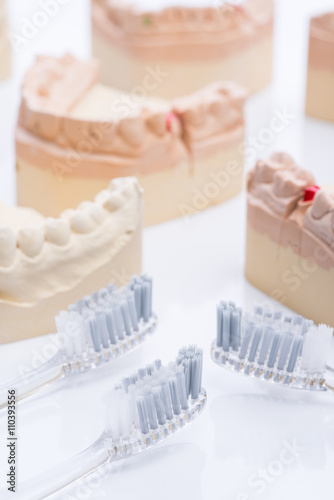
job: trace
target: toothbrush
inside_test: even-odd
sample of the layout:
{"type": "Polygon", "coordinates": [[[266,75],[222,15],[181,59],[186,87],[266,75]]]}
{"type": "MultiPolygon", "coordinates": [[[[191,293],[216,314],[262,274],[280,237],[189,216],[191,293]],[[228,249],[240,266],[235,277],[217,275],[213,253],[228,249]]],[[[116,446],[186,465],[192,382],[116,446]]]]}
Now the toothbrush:
{"type": "Polygon", "coordinates": [[[70,306],[68,311],[61,311],[55,319],[57,330],[57,343],[62,346],[53,357],[39,368],[31,371],[15,380],[10,381],[0,387],[0,410],[7,406],[7,394],[8,388],[15,388],[17,392],[17,401],[27,397],[57,381],[94,369],[132,350],[141,344],[155,329],[157,322],[157,317],[152,311],[152,279],[143,273],[140,277],[134,276],[128,285],[117,290],[114,285],[110,285],[70,306]]]}
{"type": "Polygon", "coordinates": [[[165,366],[158,360],[123,379],[113,390],[107,405],[107,424],[103,433],[91,447],[53,471],[19,486],[26,499],[36,500],[50,498],[58,498],[63,489],[73,484],[98,470],[101,476],[114,462],[126,459],[148,449],[165,440],[194,419],[202,412],[207,400],[206,392],[202,385],[203,351],[193,345],[179,350],[175,361],[165,366]]]}
{"type": "Polygon", "coordinates": [[[299,316],[284,315],[280,312],[271,313],[258,306],[250,313],[243,314],[241,308],[236,307],[234,302],[220,302],[217,307],[217,335],[211,346],[211,356],[214,362],[231,371],[238,372],[248,376],[294,388],[314,390],[319,391],[334,390],[326,381],[326,369],[331,370],[326,364],[326,359],[333,334],[333,329],[323,324],[316,326],[312,321],[299,316]]]}

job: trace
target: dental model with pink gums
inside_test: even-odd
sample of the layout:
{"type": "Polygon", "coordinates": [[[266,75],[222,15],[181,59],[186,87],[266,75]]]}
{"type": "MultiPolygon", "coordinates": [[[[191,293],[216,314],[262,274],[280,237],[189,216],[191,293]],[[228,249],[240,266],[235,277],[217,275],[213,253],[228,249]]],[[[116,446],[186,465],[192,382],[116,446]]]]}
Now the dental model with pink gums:
{"type": "Polygon", "coordinates": [[[208,2],[204,0],[180,0],[176,2],[161,0],[135,2],[131,0],[92,0],[92,26],[93,56],[100,60],[102,69],[101,77],[103,82],[129,92],[139,87],[148,90],[150,94],[170,99],[182,96],[198,90],[206,85],[219,80],[233,80],[245,86],[249,92],[253,92],[269,84],[271,77],[273,20],[274,12],[272,0],[249,0],[238,2],[208,2]],[[152,81],[152,73],[157,77],[152,81]]]}
{"type": "Polygon", "coordinates": [[[243,157],[241,145],[244,135],[244,119],[243,108],[245,93],[241,87],[231,82],[217,82],[196,93],[170,102],[162,99],[148,98],[140,102],[132,100],[130,95],[100,84],[98,78],[98,64],[94,61],[80,61],[70,56],[59,58],[40,56],[25,77],[16,134],[18,201],[20,205],[32,207],[45,215],[54,217],[66,208],[76,206],[82,199],[91,200],[113,177],[136,176],[145,193],[145,224],[153,224],[196,212],[201,209],[196,198],[214,183],[214,190],[210,190],[208,205],[220,203],[237,194],[242,189],[243,157]]]}
{"type": "Polygon", "coordinates": [[[334,289],[334,193],[318,187],[311,173],[304,170],[297,166],[292,157],[285,153],[275,153],[267,160],[259,160],[248,176],[247,182],[248,198],[246,263],[246,278],[255,286],[300,314],[311,319],[317,323],[325,323],[334,327],[334,313],[332,301],[334,289]]]}
{"type": "Polygon", "coordinates": [[[311,116],[326,120],[334,121],[334,11],[320,16],[312,18],[310,24],[309,45],[308,68],[306,106],[306,112],[311,116]]]}

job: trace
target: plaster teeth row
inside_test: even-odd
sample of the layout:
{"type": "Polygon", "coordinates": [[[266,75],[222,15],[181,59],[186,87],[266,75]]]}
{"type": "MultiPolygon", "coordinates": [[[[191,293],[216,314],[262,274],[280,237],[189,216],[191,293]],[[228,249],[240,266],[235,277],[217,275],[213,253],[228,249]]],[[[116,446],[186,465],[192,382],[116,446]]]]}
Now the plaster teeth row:
{"type": "Polygon", "coordinates": [[[302,196],[306,187],[314,184],[314,178],[310,173],[302,169],[295,164],[293,159],[288,155],[284,153],[275,153],[267,160],[258,160],[254,172],[254,181],[260,184],[272,184],[272,188],[275,195],[279,197],[302,196]]]}
{"type": "MultiPolygon", "coordinates": [[[[60,59],[48,60],[42,56],[38,58],[35,64],[27,73],[24,84],[24,91],[19,114],[19,121],[22,126],[33,133],[46,139],[54,141],[63,147],[67,145],[79,149],[82,143],[92,152],[101,152],[106,153],[122,149],[127,145],[138,147],[145,141],[149,133],[161,137],[168,133],[166,122],[170,110],[167,104],[158,110],[151,110],[147,108],[134,113],[121,119],[109,119],[97,121],[80,119],[68,115],[68,110],[78,98],[69,87],[69,82],[79,75],[82,81],[82,95],[98,82],[98,67],[94,61],[79,61],[68,55],[60,59]],[[73,96],[69,97],[67,105],[56,113],[44,112],[45,104],[51,110],[60,94],[70,95],[72,91],[73,96]]],[[[123,95],[125,105],[127,95],[123,95]]]]}
{"type": "MultiPolygon", "coordinates": [[[[98,80],[97,70],[92,61],[78,61],[67,55],[61,59],[47,61],[41,56],[27,74],[24,86],[26,90],[22,100],[19,118],[20,124],[31,132],[48,140],[52,140],[62,147],[68,146],[79,149],[84,146],[92,153],[124,152],[129,146],[138,148],[148,140],[152,134],[159,140],[169,133],[180,138],[182,131],[182,124],[197,127],[205,127],[211,132],[217,128],[221,130],[227,129],[239,121],[243,121],[243,106],[245,98],[245,91],[237,85],[230,82],[214,84],[197,93],[176,100],[169,105],[162,105],[160,109],[153,110],[146,108],[120,119],[110,119],[103,121],[84,120],[69,116],[66,109],[54,114],[44,111],[45,103],[51,109],[58,94],[68,88],[68,81],[75,76],[82,76],[84,89],[89,90],[98,80]]],[[[72,105],[70,97],[68,106],[72,105]]],[[[71,99],[75,102],[74,94],[71,99]]]]}
{"type": "Polygon", "coordinates": [[[122,28],[127,33],[138,33],[150,31],[150,33],[165,33],[167,34],[175,32],[175,26],[182,22],[182,28],[190,33],[198,30],[200,25],[201,31],[207,31],[212,32],[213,29],[232,28],[241,23],[251,24],[252,20],[249,16],[245,17],[245,9],[237,8],[233,5],[217,1],[217,6],[212,1],[212,7],[193,8],[179,7],[167,7],[159,12],[143,12],[134,7],[122,6],[114,1],[110,1],[107,6],[107,14],[111,22],[122,28]]]}
{"type": "Polygon", "coordinates": [[[111,119],[105,122],[95,122],[92,120],[86,121],[74,118],[57,116],[56,117],[44,113],[31,110],[29,101],[25,100],[21,103],[20,120],[20,124],[32,132],[48,140],[55,140],[59,145],[64,146],[80,147],[82,141],[86,141],[86,146],[92,152],[103,152],[107,153],[112,151],[116,148],[121,148],[123,143],[138,148],[145,140],[149,132],[159,137],[163,136],[167,134],[166,121],[169,111],[141,111],[140,114],[122,119],[117,122],[111,119]]]}
{"type": "Polygon", "coordinates": [[[275,153],[267,160],[259,160],[256,164],[255,168],[249,175],[247,181],[249,191],[255,195],[263,199],[270,207],[273,211],[281,216],[289,216],[296,207],[300,201],[303,201],[305,190],[315,184],[315,180],[311,173],[297,166],[292,158],[288,155],[284,153],[275,153]]]}
{"type": "Polygon", "coordinates": [[[243,107],[246,96],[245,90],[240,86],[236,84],[227,82],[219,82],[207,87],[201,91],[191,95],[175,100],[174,107],[175,114],[180,117],[181,122],[186,132],[200,131],[202,130],[212,133],[216,130],[223,131],[235,126],[238,122],[243,123],[243,107]]]}
{"type": "Polygon", "coordinates": [[[42,252],[43,246],[47,243],[58,246],[64,246],[69,244],[74,234],[86,234],[91,232],[104,223],[109,214],[122,208],[125,204],[133,189],[138,189],[138,181],[134,178],[115,179],[111,182],[108,189],[101,191],[96,197],[95,202],[91,202],[87,201],[80,204],[76,210],[70,209],[64,211],[59,218],[46,218],[44,226],[28,226],[21,229],[15,234],[13,230],[9,227],[4,225],[0,225],[0,266],[5,267],[11,266],[14,262],[18,251],[22,252],[25,256],[32,259],[38,256],[42,252]]]}
{"type": "Polygon", "coordinates": [[[267,202],[273,211],[281,210],[281,215],[288,215],[298,206],[304,205],[305,212],[304,227],[332,247],[334,246],[334,194],[315,185],[315,179],[311,173],[298,167],[295,163],[292,157],[285,153],[275,153],[267,160],[258,160],[254,170],[248,178],[248,187],[267,202]],[[308,189],[315,191],[309,201],[304,197],[305,193],[308,189]],[[277,201],[281,202],[279,209],[277,201]]]}

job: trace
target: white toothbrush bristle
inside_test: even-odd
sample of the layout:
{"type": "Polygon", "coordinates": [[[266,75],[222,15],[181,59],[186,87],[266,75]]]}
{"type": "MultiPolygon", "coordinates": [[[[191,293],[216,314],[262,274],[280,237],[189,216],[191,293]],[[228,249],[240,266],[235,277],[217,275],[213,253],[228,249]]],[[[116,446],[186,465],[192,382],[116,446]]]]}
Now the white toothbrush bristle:
{"type": "Polygon", "coordinates": [[[333,334],[333,329],[324,324],[320,324],[318,327],[314,326],[311,327],[306,334],[303,346],[301,364],[302,368],[305,372],[310,374],[321,373],[324,371],[326,365],[326,361],[330,344],[333,334]]]}

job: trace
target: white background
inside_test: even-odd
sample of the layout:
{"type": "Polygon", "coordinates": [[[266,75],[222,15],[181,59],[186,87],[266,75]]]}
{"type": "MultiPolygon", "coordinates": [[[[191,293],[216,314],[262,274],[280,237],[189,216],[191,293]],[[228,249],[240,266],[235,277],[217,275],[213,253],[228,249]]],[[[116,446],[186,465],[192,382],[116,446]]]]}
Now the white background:
{"type": "MultiPolygon", "coordinates": [[[[334,400],[330,394],[310,394],[272,386],[228,373],[212,363],[209,357],[209,345],[215,334],[215,304],[220,299],[232,299],[247,308],[267,298],[248,284],[243,276],[245,228],[245,196],[241,195],[226,204],[209,210],[186,221],[182,219],[144,230],[144,269],[154,277],[154,307],[159,316],[160,324],[156,335],[137,351],[103,369],[93,377],[76,383],[35,402],[18,406],[18,475],[20,482],[37,474],[43,481],[43,472],[84,449],[98,437],[104,426],[104,395],[119,376],[159,356],[166,361],[173,358],[180,344],[196,343],[205,348],[204,383],[208,393],[208,406],[200,418],[155,450],[120,465],[98,489],[90,491],[85,498],[154,499],[266,500],[332,498],[334,489],[334,400]],[[279,466],[278,461],[286,445],[295,441],[302,450],[290,465],[279,466]],[[249,483],[261,470],[269,471],[263,492],[249,483]]],[[[334,7],[334,0],[276,0],[274,85],[250,99],[246,105],[247,137],[256,136],[267,126],[276,109],[286,108],[295,116],[290,125],[257,155],[265,155],[274,150],[287,150],[304,167],[312,171],[320,184],[333,182],[334,125],[304,117],[303,111],[305,88],[309,16],[334,7]]],[[[0,86],[0,201],[15,204],[14,131],[22,75],[38,52],[61,54],[68,50],[80,57],[88,57],[90,49],[89,5],[87,0],[72,0],[27,44],[14,53],[14,76],[0,86]]],[[[2,382],[14,376],[18,363],[29,363],[33,355],[42,349],[47,340],[42,338],[1,347],[0,378],[2,382]]],[[[10,0],[11,31],[19,35],[23,17],[30,19],[39,8],[36,0],[10,0]]],[[[5,419],[3,414],[0,421],[0,487],[4,487],[4,476],[7,471],[5,443],[5,419]]]]}

